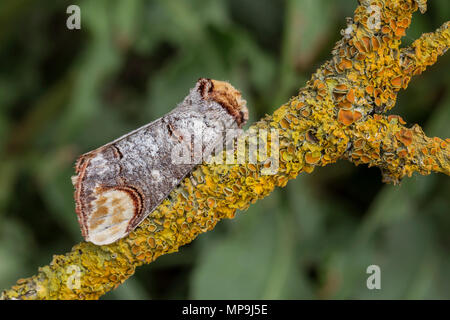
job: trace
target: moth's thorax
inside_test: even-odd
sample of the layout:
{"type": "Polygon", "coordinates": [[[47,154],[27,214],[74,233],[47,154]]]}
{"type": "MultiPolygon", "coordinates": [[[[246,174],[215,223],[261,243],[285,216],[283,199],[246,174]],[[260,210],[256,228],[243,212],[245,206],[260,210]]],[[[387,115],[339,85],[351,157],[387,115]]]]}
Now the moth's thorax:
{"type": "Polygon", "coordinates": [[[101,245],[112,243],[125,236],[153,211],[197,164],[201,163],[203,158],[195,157],[186,162],[174,162],[174,150],[185,150],[188,156],[195,156],[198,151],[212,150],[222,143],[224,131],[228,129],[238,129],[246,122],[248,115],[246,104],[239,92],[227,83],[208,79],[200,79],[187,97],[171,113],[80,157],[76,165],[76,175],[72,180],[75,187],[76,209],[83,237],[88,241],[101,245]],[[200,138],[200,144],[193,144],[191,139],[200,138]]]}
{"type": "Polygon", "coordinates": [[[231,115],[232,115],[239,127],[245,124],[248,119],[248,111],[246,105],[246,101],[242,99],[241,93],[228,83],[221,81],[206,79],[199,79],[200,84],[201,82],[199,90],[203,98],[207,100],[209,99],[214,101],[220,104],[231,115]]]}

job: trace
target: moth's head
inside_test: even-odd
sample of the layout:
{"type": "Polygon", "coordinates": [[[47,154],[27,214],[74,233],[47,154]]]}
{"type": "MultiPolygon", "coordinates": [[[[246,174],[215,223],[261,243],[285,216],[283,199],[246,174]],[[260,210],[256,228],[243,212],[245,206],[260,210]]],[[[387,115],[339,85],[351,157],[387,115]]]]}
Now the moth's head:
{"type": "Polygon", "coordinates": [[[245,100],[242,97],[241,93],[230,84],[227,82],[203,78],[202,78],[197,81],[196,88],[202,97],[203,99],[215,101],[225,108],[228,113],[235,118],[237,124],[240,128],[245,124],[248,119],[248,111],[245,100]]]}

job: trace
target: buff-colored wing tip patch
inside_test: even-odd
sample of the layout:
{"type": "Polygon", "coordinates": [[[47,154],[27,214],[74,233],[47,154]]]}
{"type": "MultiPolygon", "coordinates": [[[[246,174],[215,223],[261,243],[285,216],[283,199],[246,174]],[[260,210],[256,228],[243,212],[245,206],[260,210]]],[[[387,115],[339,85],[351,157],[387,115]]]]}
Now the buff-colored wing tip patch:
{"type": "Polygon", "coordinates": [[[86,240],[98,245],[104,245],[114,242],[127,234],[129,226],[135,215],[136,207],[134,200],[130,193],[123,190],[106,190],[106,191],[99,193],[96,200],[92,201],[91,215],[88,216],[86,221],[88,232],[86,240]]]}
{"type": "MultiPolygon", "coordinates": [[[[128,235],[142,220],[146,218],[171,191],[197,164],[195,163],[179,166],[166,161],[175,145],[180,143],[191,144],[180,139],[173,139],[170,135],[175,125],[177,130],[189,135],[195,122],[185,121],[181,125],[174,122],[180,116],[175,111],[110,143],[83,155],[78,160],[75,167],[77,175],[71,178],[75,189],[76,210],[82,234],[86,241],[99,245],[108,245],[128,235]],[[171,172],[173,176],[164,175],[155,180],[153,172],[171,172]]],[[[248,120],[248,112],[245,101],[238,90],[226,82],[203,78],[198,80],[195,87],[185,101],[193,101],[199,94],[204,103],[211,108],[205,108],[204,118],[208,123],[203,134],[213,137],[209,143],[218,143],[223,134],[220,123],[225,123],[226,128],[241,127],[248,120]],[[217,105],[218,104],[228,112],[224,113],[217,105]],[[217,126],[213,121],[220,121],[217,126]]],[[[199,105],[186,104],[190,109],[183,109],[182,117],[194,117],[198,112],[199,105]]],[[[206,145],[202,145],[202,150],[213,149],[206,145]]]]}

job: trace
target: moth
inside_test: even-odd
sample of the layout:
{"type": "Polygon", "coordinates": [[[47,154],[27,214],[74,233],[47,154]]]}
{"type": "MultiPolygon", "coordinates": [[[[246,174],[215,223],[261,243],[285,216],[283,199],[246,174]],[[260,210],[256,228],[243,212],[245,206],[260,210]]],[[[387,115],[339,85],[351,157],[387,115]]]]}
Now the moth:
{"type": "Polygon", "coordinates": [[[209,155],[215,147],[220,148],[223,144],[224,131],[230,129],[240,130],[248,118],[248,111],[239,91],[226,82],[200,78],[190,92],[178,106],[166,115],[94,150],[80,156],[75,165],[76,176],[71,177],[75,190],[76,211],[82,234],[85,240],[98,245],[110,244],[127,235],[139,225],[205,157],[198,157],[199,152],[209,155]],[[188,152],[187,161],[179,161],[176,150],[188,152]],[[197,137],[202,139],[191,139],[197,137]]]}

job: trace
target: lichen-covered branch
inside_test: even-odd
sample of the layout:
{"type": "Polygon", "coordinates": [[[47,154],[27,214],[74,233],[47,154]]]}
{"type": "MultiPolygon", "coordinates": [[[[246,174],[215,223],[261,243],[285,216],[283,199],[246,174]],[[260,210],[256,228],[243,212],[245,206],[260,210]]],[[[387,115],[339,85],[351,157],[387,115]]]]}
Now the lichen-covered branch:
{"type": "Polygon", "coordinates": [[[405,176],[410,177],[415,172],[426,175],[432,172],[439,172],[450,175],[450,139],[444,140],[437,137],[431,138],[427,137],[419,125],[415,125],[411,128],[404,127],[405,121],[399,116],[388,116],[374,115],[374,117],[356,125],[352,139],[352,145],[346,153],[346,157],[357,165],[364,164],[381,168],[383,173],[383,181],[396,184],[405,176]]]}
{"type": "Polygon", "coordinates": [[[394,116],[387,117],[381,114],[393,107],[399,90],[406,87],[412,76],[424,70],[450,47],[449,22],[435,32],[421,37],[410,48],[400,49],[400,40],[411,21],[412,12],[426,9],[426,0],[360,0],[353,19],[348,19],[347,26],[342,32],[343,38],[336,45],[332,53],[332,58],[319,68],[299,94],[270,115],[255,124],[240,138],[246,148],[236,148],[232,156],[255,156],[257,163],[250,161],[220,164],[223,154],[216,157],[217,162],[198,166],[138,228],[127,237],[107,246],[98,246],[88,243],[79,243],[67,254],[54,256],[50,265],[40,268],[37,275],[18,281],[16,285],[2,293],[2,299],[95,299],[122,283],[134,273],[136,267],[153,261],[161,255],[177,251],[181,246],[192,241],[201,233],[213,229],[217,222],[224,218],[233,218],[237,209],[244,210],[251,204],[269,194],[276,186],[281,187],[302,172],[310,173],[316,166],[325,166],[342,158],[382,168],[385,181],[397,183],[402,177],[416,172],[427,174],[433,171],[449,174],[449,139],[427,138],[418,126],[406,128],[401,118],[394,116]],[[262,146],[255,132],[265,132],[267,137],[262,144],[266,154],[253,153],[255,145],[262,146]]]}

